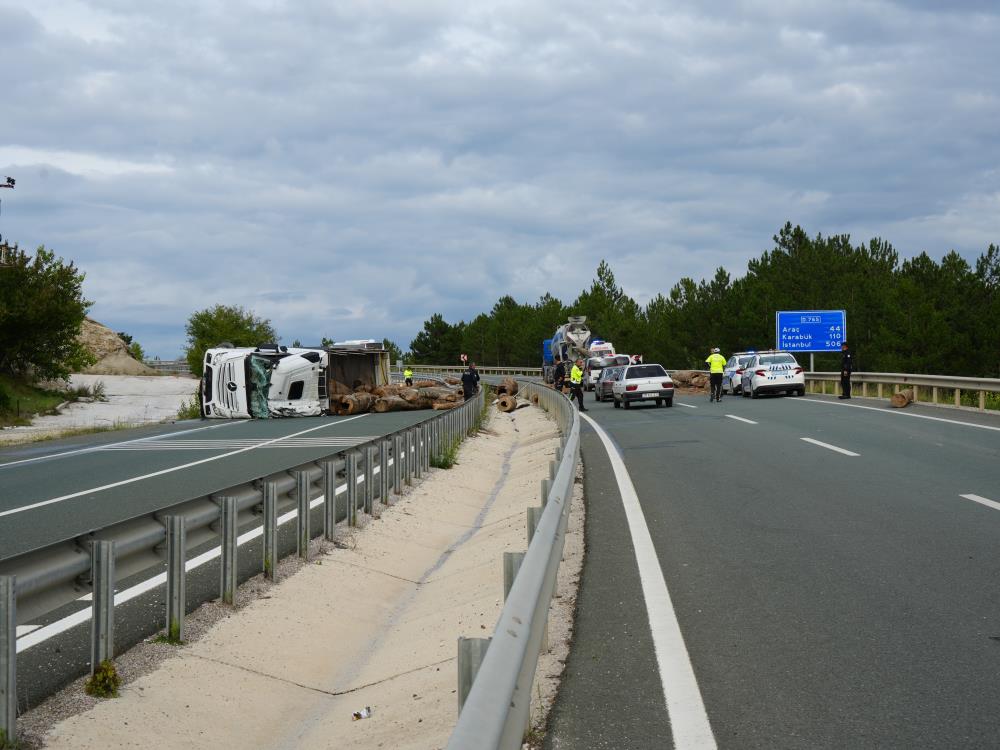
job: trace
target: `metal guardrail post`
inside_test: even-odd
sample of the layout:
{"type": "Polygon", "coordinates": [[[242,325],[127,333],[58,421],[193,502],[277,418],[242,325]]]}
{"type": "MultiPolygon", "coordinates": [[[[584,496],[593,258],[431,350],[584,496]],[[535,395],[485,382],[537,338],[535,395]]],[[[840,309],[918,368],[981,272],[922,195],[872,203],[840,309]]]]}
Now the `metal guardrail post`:
{"type": "Polygon", "coordinates": [[[310,480],[309,473],[305,471],[295,471],[293,474],[296,484],[297,513],[296,524],[297,553],[298,557],[307,561],[309,560],[309,549],[311,538],[310,480]]]}
{"type": "Polygon", "coordinates": [[[221,531],[222,537],[220,582],[221,598],[224,604],[235,606],[237,583],[237,537],[238,525],[237,521],[238,507],[238,499],[234,497],[222,497],[221,531]]]}
{"type": "Polygon", "coordinates": [[[352,527],[357,525],[357,484],[359,469],[359,456],[357,450],[351,450],[344,454],[346,463],[345,470],[347,488],[345,493],[347,506],[346,511],[346,519],[348,526],[352,527]]]}
{"type": "Polygon", "coordinates": [[[413,452],[412,456],[413,462],[413,475],[415,479],[419,480],[422,475],[423,458],[422,457],[422,432],[420,426],[416,426],[411,430],[413,437],[413,452]]]}
{"type": "Polygon", "coordinates": [[[422,457],[423,461],[423,471],[425,472],[429,471],[432,448],[432,440],[431,438],[432,432],[430,424],[426,424],[422,427],[423,449],[422,457]]]}
{"type": "Polygon", "coordinates": [[[91,652],[91,675],[93,675],[100,664],[114,657],[114,599],[115,577],[115,541],[94,540],[91,550],[92,602],[91,652]]]}
{"type": "Polygon", "coordinates": [[[405,465],[405,481],[408,487],[413,484],[413,463],[412,459],[413,443],[413,432],[411,428],[405,431],[405,453],[404,457],[405,465]]]}
{"type": "Polygon", "coordinates": [[[527,509],[527,542],[530,547],[530,545],[539,521],[542,515],[544,508],[540,506],[529,506],[527,509]]]}
{"type": "Polygon", "coordinates": [[[457,664],[458,670],[458,713],[460,714],[492,639],[488,638],[469,638],[459,637],[458,642],[457,664]]]}
{"type": "Polygon", "coordinates": [[[16,719],[17,715],[16,686],[16,576],[0,576],[0,744],[6,743],[13,745],[16,740],[16,719]]]}
{"type": "Polygon", "coordinates": [[[167,579],[166,586],[166,632],[168,640],[176,642],[184,641],[185,629],[186,601],[186,526],[184,516],[169,516],[165,518],[166,528],[167,565],[166,570],[167,579]]]}
{"type": "Polygon", "coordinates": [[[370,444],[363,447],[364,463],[364,512],[369,515],[373,514],[374,496],[374,475],[375,453],[376,448],[374,444],[370,444]]]}
{"type": "Polygon", "coordinates": [[[323,520],[324,538],[328,541],[333,542],[335,538],[336,518],[336,462],[331,460],[322,463],[324,495],[323,520]]]}
{"type": "Polygon", "coordinates": [[[524,559],[525,552],[503,552],[503,580],[504,594],[503,599],[505,602],[516,577],[519,569],[524,559]]]}
{"type": "Polygon", "coordinates": [[[381,440],[379,450],[379,494],[380,502],[386,506],[389,502],[389,462],[388,462],[390,446],[390,441],[386,440],[381,440]]]}
{"type": "Polygon", "coordinates": [[[393,436],[393,490],[396,495],[402,494],[403,474],[403,462],[402,455],[404,440],[402,435],[397,434],[393,436]]]}
{"type": "Polygon", "coordinates": [[[540,491],[542,507],[544,508],[546,506],[551,487],[551,480],[548,478],[542,478],[541,483],[541,487],[540,491]]]}
{"type": "Polygon", "coordinates": [[[271,580],[275,580],[278,560],[277,533],[277,484],[269,481],[264,483],[263,550],[263,570],[265,577],[271,580]]]}

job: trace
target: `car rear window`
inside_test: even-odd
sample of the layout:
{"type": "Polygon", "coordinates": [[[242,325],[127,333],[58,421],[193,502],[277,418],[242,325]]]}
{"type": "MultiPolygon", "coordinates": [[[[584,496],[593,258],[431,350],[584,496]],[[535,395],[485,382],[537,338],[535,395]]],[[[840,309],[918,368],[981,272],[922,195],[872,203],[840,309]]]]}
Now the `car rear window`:
{"type": "Polygon", "coordinates": [[[795,358],[789,354],[777,354],[775,355],[762,355],[760,359],[761,364],[797,364],[795,358]]]}
{"type": "Polygon", "coordinates": [[[661,377],[667,374],[662,366],[658,364],[650,364],[648,365],[641,365],[630,367],[626,375],[626,379],[639,378],[661,377]]]}

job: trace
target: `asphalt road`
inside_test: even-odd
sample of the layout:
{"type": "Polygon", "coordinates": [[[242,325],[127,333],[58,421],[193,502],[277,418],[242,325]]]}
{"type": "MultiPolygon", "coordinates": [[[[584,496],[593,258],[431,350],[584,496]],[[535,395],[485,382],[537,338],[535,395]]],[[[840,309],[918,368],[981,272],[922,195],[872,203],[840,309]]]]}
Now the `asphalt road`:
{"type": "MultiPolygon", "coordinates": [[[[616,409],[587,399],[588,412],[617,445],[636,490],[717,745],[722,748],[992,748],[1000,746],[1000,483],[1000,417],[928,407],[889,410],[875,400],[773,397],[753,400],[727,396],[720,404],[681,395],[673,408],[616,409]]],[[[546,744],[553,748],[649,748],[674,746],[634,550],[605,450],[589,425],[582,436],[588,513],[587,553],[579,598],[577,632],[546,744]]]]}
{"type": "Polygon", "coordinates": [[[139,516],[170,505],[206,495],[324,457],[345,447],[401,430],[435,416],[434,412],[420,411],[339,417],[207,422],[200,421],[149,429],[139,438],[130,433],[104,433],[75,439],[0,451],[0,560],[139,516]]]}

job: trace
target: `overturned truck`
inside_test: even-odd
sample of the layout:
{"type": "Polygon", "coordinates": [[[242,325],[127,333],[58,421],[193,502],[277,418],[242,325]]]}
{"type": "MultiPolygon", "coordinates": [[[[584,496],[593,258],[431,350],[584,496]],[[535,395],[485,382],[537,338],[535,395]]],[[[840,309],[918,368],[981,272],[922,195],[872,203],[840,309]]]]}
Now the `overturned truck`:
{"type": "Polygon", "coordinates": [[[448,378],[445,382],[418,381],[411,387],[391,382],[389,355],[380,342],[367,340],[340,343],[320,348],[293,348],[266,344],[256,348],[217,347],[206,351],[200,392],[202,415],[207,418],[266,418],[353,414],[422,409],[451,409],[463,403],[462,389],[455,387],[460,381],[448,378]]]}
{"type": "Polygon", "coordinates": [[[353,341],[320,348],[299,348],[270,345],[255,347],[218,347],[206,351],[200,392],[202,415],[207,418],[260,418],[312,416],[337,412],[341,397],[357,393],[359,389],[372,390],[390,383],[389,354],[378,341],[353,341]]]}

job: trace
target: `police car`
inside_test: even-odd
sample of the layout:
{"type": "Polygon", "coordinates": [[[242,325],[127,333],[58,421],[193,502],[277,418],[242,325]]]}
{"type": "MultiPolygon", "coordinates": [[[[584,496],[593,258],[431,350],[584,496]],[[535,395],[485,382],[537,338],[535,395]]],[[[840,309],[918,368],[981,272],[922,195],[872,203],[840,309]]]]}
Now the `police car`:
{"type": "Polygon", "coordinates": [[[742,389],[741,383],[745,365],[750,361],[756,352],[752,351],[746,352],[737,352],[731,356],[724,367],[722,387],[723,393],[731,393],[735,395],[740,393],[742,389]]]}
{"type": "Polygon", "coordinates": [[[805,394],[805,379],[804,370],[798,363],[793,355],[786,352],[768,351],[754,354],[744,366],[741,378],[741,390],[744,397],[758,398],[761,393],[774,393],[781,392],[801,396],[805,394]]]}

